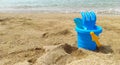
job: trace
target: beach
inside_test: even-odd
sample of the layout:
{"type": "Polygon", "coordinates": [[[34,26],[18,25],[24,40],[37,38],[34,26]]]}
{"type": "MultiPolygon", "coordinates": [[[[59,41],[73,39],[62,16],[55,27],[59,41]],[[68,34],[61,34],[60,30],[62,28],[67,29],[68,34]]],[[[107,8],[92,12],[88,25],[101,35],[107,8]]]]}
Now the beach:
{"type": "Polygon", "coordinates": [[[75,29],[75,25],[73,21],[74,18],[77,17],[81,17],[79,13],[0,13],[0,65],[120,65],[120,16],[118,15],[97,15],[97,25],[98,25],[102,26],[103,30],[102,34],[100,34],[99,39],[99,40],[102,45],[102,47],[95,51],[91,51],[83,49],[78,49],[77,46],[77,35],[75,29]]]}

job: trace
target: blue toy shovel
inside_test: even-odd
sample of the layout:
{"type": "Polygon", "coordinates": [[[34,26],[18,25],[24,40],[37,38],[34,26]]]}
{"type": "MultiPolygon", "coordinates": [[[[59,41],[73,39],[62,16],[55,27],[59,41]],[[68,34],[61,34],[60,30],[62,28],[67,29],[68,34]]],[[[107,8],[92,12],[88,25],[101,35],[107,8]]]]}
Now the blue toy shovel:
{"type": "Polygon", "coordinates": [[[74,18],[74,22],[78,28],[83,29],[87,30],[86,29],[86,28],[83,24],[82,19],[78,18],[74,18]]]}

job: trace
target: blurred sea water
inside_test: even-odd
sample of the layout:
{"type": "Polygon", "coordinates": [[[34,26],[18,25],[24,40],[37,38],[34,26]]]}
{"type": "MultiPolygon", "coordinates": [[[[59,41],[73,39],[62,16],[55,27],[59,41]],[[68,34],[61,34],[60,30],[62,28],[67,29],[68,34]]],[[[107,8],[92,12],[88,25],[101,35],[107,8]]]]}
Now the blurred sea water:
{"type": "Polygon", "coordinates": [[[14,11],[18,12],[16,11],[23,12],[21,11],[26,12],[55,12],[70,13],[75,12],[86,11],[93,10],[98,13],[109,14],[120,14],[120,0],[0,0],[0,12],[4,12],[9,11],[14,12],[14,11]]]}

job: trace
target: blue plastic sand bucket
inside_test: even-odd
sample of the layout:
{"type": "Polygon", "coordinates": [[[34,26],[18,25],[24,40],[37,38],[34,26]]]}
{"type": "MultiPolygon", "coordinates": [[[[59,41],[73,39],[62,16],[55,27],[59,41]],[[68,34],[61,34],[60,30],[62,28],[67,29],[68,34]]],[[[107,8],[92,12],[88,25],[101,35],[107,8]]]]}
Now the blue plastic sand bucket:
{"type": "Polygon", "coordinates": [[[78,48],[82,48],[90,50],[96,50],[97,47],[96,42],[93,41],[91,36],[90,33],[90,32],[94,32],[95,34],[95,35],[99,36],[99,35],[102,31],[102,27],[94,25],[96,24],[96,16],[94,12],[90,13],[92,12],[88,13],[90,12],[84,13],[82,11],[82,19],[78,18],[76,18],[74,19],[76,26],[75,31],[76,29],[77,35],[77,42],[78,48]]]}
{"type": "Polygon", "coordinates": [[[93,41],[92,40],[90,33],[92,31],[93,31],[98,37],[101,32],[102,32],[102,28],[99,26],[97,26],[95,30],[88,30],[81,29],[77,27],[76,26],[77,38],[78,42],[77,40],[78,45],[77,43],[79,49],[80,48],[84,48],[90,50],[96,50],[97,47],[95,42],[93,41]]]}

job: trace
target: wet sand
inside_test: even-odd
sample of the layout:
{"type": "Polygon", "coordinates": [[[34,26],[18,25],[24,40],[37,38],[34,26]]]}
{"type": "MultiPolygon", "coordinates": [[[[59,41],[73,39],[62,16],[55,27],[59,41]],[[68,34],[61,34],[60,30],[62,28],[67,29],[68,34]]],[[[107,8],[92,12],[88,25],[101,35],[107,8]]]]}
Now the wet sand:
{"type": "Polygon", "coordinates": [[[103,16],[101,15],[98,16],[97,25],[99,25],[103,27],[103,33],[99,36],[99,40],[102,44],[103,46],[99,49],[95,51],[90,51],[82,49],[78,49],[77,47],[76,38],[76,33],[74,29],[75,25],[72,18],[79,17],[81,16],[77,13],[66,14],[58,13],[49,14],[49,13],[24,13],[0,13],[0,65],[120,65],[120,16],[106,15],[103,16]]]}

